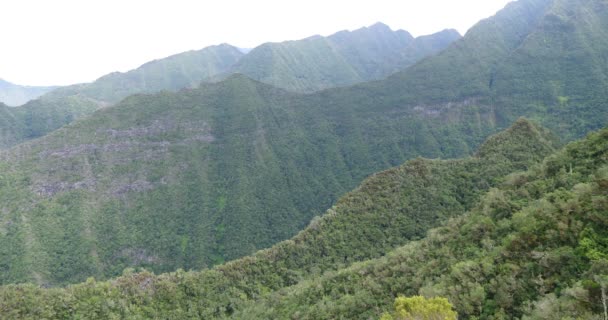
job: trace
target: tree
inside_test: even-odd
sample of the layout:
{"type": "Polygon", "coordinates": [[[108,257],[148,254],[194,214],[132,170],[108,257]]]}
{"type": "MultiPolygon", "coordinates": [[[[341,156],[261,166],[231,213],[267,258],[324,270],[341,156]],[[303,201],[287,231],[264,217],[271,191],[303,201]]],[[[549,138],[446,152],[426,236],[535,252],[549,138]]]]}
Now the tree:
{"type": "Polygon", "coordinates": [[[396,298],[394,305],[395,310],[393,314],[385,313],[381,318],[381,320],[457,320],[457,313],[452,310],[452,306],[446,298],[438,297],[428,299],[422,296],[414,296],[412,297],[400,297],[396,298]]]}

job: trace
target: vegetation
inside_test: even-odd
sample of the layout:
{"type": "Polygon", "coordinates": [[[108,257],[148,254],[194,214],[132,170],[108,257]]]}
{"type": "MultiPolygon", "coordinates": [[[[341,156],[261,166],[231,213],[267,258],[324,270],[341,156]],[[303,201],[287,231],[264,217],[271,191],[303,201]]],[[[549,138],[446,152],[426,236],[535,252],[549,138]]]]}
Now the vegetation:
{"type": "Polygon", "coordinates": [[[399,297],[395,299],[395,309],[394,314],[385,313],[380,320],[457,320],[457,314],[452,310],[452,306],[446,298],[432,298],[428,299],[421,296],[415,296],[413,297],[399,297]]]}
{"type": "Polygon", "coordinates": [[[351,32],[342,31],[328,37],[315,36],[297,41],[288,41],[280,43],[267,43],[253,49],[231,68],[230,73],[241,73],[251,78],[286,90],[302,92],[310,92],[338,86],[344,86],[367,81],[382,79],[444,49],[453,42],[461,37],[456,30],[446,30],[431,35],[414,38],[405,30],[393,31],[386,25],[378,23],[368,28],[362,28],[351,32]]]}
{"type": "MultiPolygon", "coordinates": [[[[184,90],[133,96],[41,138],[0,153],[0,284],[11,284],[0,288],[0,314],[9,318],[135,318],[358,319],[379,318],[400,295],[448,299],[460,317],[477,319],[600,319],[607,311],[608,242],[606,225],[608,174],[608,129],[603,129],[544,158],[554,150],[555,140],[546,130],[520,118],[513,127],[488,139],[472,157],[459,160],[414,159],[401,166],[372,175],[359,188],[334,201],[372,173],[421,155],[429,158],[454,157],[472,153],[485,137],[524,115],[546,124],[567,140],[607,124],[605,52],[608,48],[608,2],[596,0],[520,0],[478,25],[450,47],[384,80],[307,94],[290,93],[237,74],[217,83],[184,90]],[[245,256],[290,237],[269,249],[245,256]],[[53,286],[84,281],[61,289],[53,286]],[[321,218],[313,218],[335,203],[321,218]]],[[[47,115],[30,112],[33,126],[21,125],[28,114],[0,106],[1,121],[8,126],[7,145],[26,136],[40,136],[71,115],[61,106],[47,115]]],[[[399,302],[399,309],[415,300],[425,307],[429,301],[417,298],[399,302]]],[[[82,103],[96,103],[74,95],[76,115],[82,103]]]]}
{"type": "Polygon", "coordinates": [[[9,147],[25,141],[40,137],[69,123],[78,118],[91,113],[98,108],[98,104],[90,100],[77,96],[56,100],[51,100],[43,102],[39,100],[33,100],[20,107],[8,107],[0,102],[0,149],[9,147]]]}
{"type": "Polygon", "coordinates": [[[608,130],[605,129],[569,146],[544,160],[542,164],[527,171],[508,175],[501,187],[491,189],[470,212],[450,221],[443,227],[430,231],[425,239],[405,245],[382,258],[361,263],[276,292],[244,309],[239,315],[248,315],[252,318],[280,318],[298,314],[298,318],[369,318],[393,300],[395,294],[434,296],[446,297],[454,306],[460,317],[469,318],[498,319],[524,317],[528,319],[592,318],[602,314],[601,280],[607,270],[605,261],[598,257],[606,253],[606,247],[600,244],[606,241],[607,184],[608,130]]]}
{"type": "MultiPolygon", "coordinates": [[[[118,275],[126,267],[146,267],[156,272],[207,267],[246,255],[292,237],[314,217],[330,207],[337,197],[355,186],[368,175],[419,155],[457,155],[491,129],[492,122],[461,126],[439,118],[425,126],[415,116],[353,111],[345,114],[340,108],[308,107],[310,97],[288,93],[236,75],[222,83],[206,85],[196,90],[133,97],[35,141],[20,145],[3,154],[3,171],[8,180],[12,176],[17,181],[5,184],[3,221],[10,223],[15,232],[0,239],[1,244],[18,242],[23,249],[2,257],[15,271],[2,274],[2,283],[33,281],[46,286],[81,281],[90,276],[101,278],[118,275]]],[[[478,113],[460,115],[466,123],[482,118],[478,113]]],[[[422,236],[427,218],[417,232],[422,236]]]]}
{"type": "MultiPolygon", "coordinates": [[[[243,73],[249,76],[290,90],[307,91],[381,78],[400,70],[427,56],[436,53],[461,36],[454,31],[449,30],[415,39],[405,31],[392,31],[385,25],[378,24],[368,29],[364,28],[353,32],[341,32],[327,38],[318,37],[280,44],[267,43],[252,51],[242,63],[237,64],[245,55],[237,48],[226,44],[212,46],[196,51],[190,51],[147,63],[136,69],[125,73],[115,72],[102,77],[92,83],[74,85],[60,88],[49,93],[19,109],[4,108],[5,117],[0,119],[0,148],[5,148],[46,134],[98,109],[112,105],[133,94],[150,93],[166,90],[176,91],[185,88],[196,88],[201,81],[215,81],[225,78],[234,73],[243,73]],[[278,54],[266,54],[269,50],[278,54]]],[[[2,98],[2,83],[0,83],[0,98],[2,98]]]]}
{"type": "MultiPolygon", "coordinates": [[[[357,82],[357,74],[367,74],[362,79],[379,79],[393,72],[401,70],[384,80],[318,92],[303,99],[305,107],[313,108],[321,106],[347,112],[351,110],[382,110],[395,113],[414,113],[423,118],[448,117],[456,122],[460,113],[478,112],[492,119],[495,129],[503,128],[523,115],[548,127],[565,140],[580,138],[588,132],[603,127],[608,119],[608,111],[603,106],[608,102],[605,54],[608,49],[608,11],[606,2],[598,0],[521,0],[511,3],[493,17],[479,22],[461,39],[453,42],[455,35],[449,31],[414,40],[402,31],[393,32],[380,25],[348,33],[342,32],[326,38],[314,37],[298,41],[262,45],[243,57],[225,61],[212,54],[210,59],[227,68],[210,68],[201,74],[214,78],[213,70],[227,74],[240,72],[256,79],[289,89],[306,91],[357,82]],[[412,53],[413,59],[385,53],[394,51],[412,53]],[[419,61],[403,70],[410,62],[419,61]],[[372,50],[378,46],[387,50],[372,50]]],[[[114,102],[128,94],[140,92],[141,86],[128,73],[103,77],[98,84],[68,87],[46,97],[72,95],[89,90],[84,96],[97,101],[114,102]],[[119,92],[119,97],[112,98],[102,96],[119,92]],[[126,92],[123,88],[140,88],[126,92]]],[[[166,69],[163,59],[141,67],[163,66],[153,69],[154,90],[187,87],[204,79],[178,74],[182,64],[195,71],[200,69],[181,61],[182,55],[166,63],[166,68],[172,76],[157,71],[166,69]]],[[[218,46],[230,52],[239,51],[228,46],[218,46]]],[[[455,149],[462,149],[463,145],[455,145],[455,149]]],[[[184,57],[197,56],[191,52],[184,57]]],[[[190,62],[199,60],[183,58],[190,62]]]]}
{"type": "MultiPolygon", "coordinates": [[[[481,150],[488,150],[484,156],[460,160],[413,160],[401,166],[371,177],[359,188],[344,197],[320,219],[316,219],[302,232],[294,238],[251,256],[200,272],[188,272],[180,271],[156,276],[149,272],[135,273],[128,271],[120,278],[107,282],[96,282],[91,279],[85,284],[73,285],[63,289],[38,289],[31,285],[8,286],[3,288],[3,310],[14,312],[15,316],[48,314],[50,318],[65,313],[68,309],[78,314],[98,314],[100,318],[140,316],[145,317],[205,317],[240,316],[251,318],[284,318],[302,311],[292,309],[284,310],[271,304],[264,308],[264,304],[280,301],[290,304],[290,308],[313,308],[311,297],[296,296],[301,287],[313,286],[327,277],[338,276],[362,265],[358,261],[374,258],[382,260],[383,254],[418,237],[424,236],[424,230],[441,223],[436,215],[456,216],[475,206],[480,195],[491,186],[501,182],[499,175],[528,167],[552,150],[545,133],[521,118],[511,129],[489,139],[481,150]],[[33,297],[29,306],[34,306],[31,312],[19,307],[25,295],[33,297]],[[525,152],[531,146],[538,146],[533,152],[525,152]],[[498,149],[502,146],[502,152],[489,152],[498,149]],[[440,198],[438,202],[428,196],[440,198]],[[43,308],[39,301],[45,301],[43,308]]],[[[363,303],[356,306],[348,304],[330,314],[313,312],[304,318],[334,318],[339,315],[348,318],[373,314],[378,316],[391,305],[389,301],[383,302],[387,295],[397,294],[393,288],[375,288],[386,292],[377,297],[353,296],[351,303],[363,303]],[[380,302],[375,309],[369,305],[370,298],[380,302]]],[[[345,291],[336,286],[318,297],[359,292],[367,295],[367,290],[345,291]]],[[[339,286],[357,285],[363,274],[353,278],[339,278],[339,286]]],[[[390,273],[378,278],[391,282],[390,273]]],[[[321,305],[328,307],[339,305],[326,302],[321,305]]]]}

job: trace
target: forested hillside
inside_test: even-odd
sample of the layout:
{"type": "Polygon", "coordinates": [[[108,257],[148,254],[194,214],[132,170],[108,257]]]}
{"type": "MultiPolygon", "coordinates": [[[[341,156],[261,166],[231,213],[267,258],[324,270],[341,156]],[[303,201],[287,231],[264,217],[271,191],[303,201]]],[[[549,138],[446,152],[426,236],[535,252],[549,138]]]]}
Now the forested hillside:
{"type": "Polygon", "coordinates": [[[40,137],[69,123],[83,116],[88,115],[98,109],[98,104],[92,100],[79,96],[74,96],[66,98],[45,101],[37,100],[33,100],[20,107],[8,107],[0,102],[0,149],[4,149],[22,142],[40,137]]]}
{"type": "Polygon", "coordinates": [[[339,86],[344,86],[367,81],[382,79],[396,72],[403,70],[424,58],[439,52],[461,37],[456,30],[445,30],[431,35],[414,38],[405,30],[392,31],[388,26],[378,23],[372,26],[352,31],[342,31],[328,37],[314,36],[306,39],[276,43],[267,43],[253,49],[230,69],[230,73],[241,73],[259,81],[292,91],[309,92],[339,86]]]}
{"type": "Polygon", "coordinates": [[[63,98],[75,95],[79,95],[97,101],[102,104],[113,104],[132,94],[157,92],[163,90],[178,90],[184,88],[197,87],[202,80],[227,71],[244,55],[238,48],[227,44],[207,47],[196,51],[189,51],[146,63],[136,69],[123,73],[117,72],[106,75],[91,83],[69,86],[54,91],[44,96],[43,100],[49,98],[63,98]]]}
{"type": "MultiPolygon", "coordinates": [[[[49,285],[80,281],[91,275],[101,278],[119,274],[125,267],[142,266],[158,272],[184,268],[203,268],[237,258],[291,237],[340,196],[360,183],[366,176],[420,155],[432,158],[468,155],[487,135],[506,126],[523,113],[557,130],[559,136],[568,139],[606,123],[606,108],[601,107],[605,94],[592,82],[577,93],[555,96],[534,85],[553,81],[574,82],[580,74],[563,55],[581,58],[581,65],[590,68],[598,63],[591,56],[603,57],[608,5],[601,1],[564,0],[523,0],[511,3],[494,17],[479,23],[465,37],[441,53],[385,80],[310,94],[291,93],[236,75],[216,84],[204,84],[195,89],[134,96],[41,139],[18,146],[2,154],[5,177],[16,181],[3,186],[4,220],[10,222],[14,232],[0,239],[0,243],[15,243],[5,259],[12,270],[3,274],[2,283],[29,281],[49,285]],[[565,46],[549,60],[564,71],[558,79],[550,67],[538,69],[534,78],[520,83],[515,73],[525,55],[533,62],[549,53],[533,50],[536,38],[555,39],[567,37],[575,44],[591,38],[594,46],[565,46]],[[551,22],[557,14],[572,27],[558,30],[551,22]],[[526,94],[505,88],[527,89],[526,94]],[[65,252],[66,243],[76,249],[65,252]],[[583,15],[585,24],[574,18],[583,15]],[[546,99],[537,98],[543,91],[546,99]]],[[[598,66],[595,75],[600,76],[603,67],[598,66]]]]}
{"type": "Polygon", "coordinates": [[[0,148],[4,149],[29,140],[43,136],[81,117],[92,114],[96,110],[111,105],[132,94],[168,90],[175,90],[198,85],[201,80],[226,71],[231,66],[243,55],[237,48],[227,45],[221,45],[206,48],[198,51],[191,51],[147,63],[137,69],[124,73],[113,73],[105,76],[92,83],[73,85],[59,88],[49,92],[19,107],[3,109],[0,121],[0,148]]]}
{"type": "MultiPolygon", "coordinates": [[[[203,81],[218,81],[236,73],[241,73],[279,87],[297,91],[307,91],[356,83],[385,77],[441,50],[460,37],[456,31],[448,30],[431,35],[414,38],[405,31],[393,31],[383,23],[351,32],[343,31],[327,38],[317,37],[284,43],[272,43],[264,44],[246,54],[237,48],[227,44],[219,45],[182,53],[149,62],[136,69],[123,73],[117,72],[106,75],[91,83],[80,84],[63,87],[48,93],[18,109],[7,109],[4,126],[0,126],[0,148],[6,148],[46,134],[82,116],[91,114],[94,110],[112,105],[133,94],[152,93],[167,90],[175,91],[185,88],[196,88],[203,81]],[[248,58],[239,63],[243,57],[248,58]]],[[[0,99],[2,96],[2,86],[0,82],[0,99]]]]}
{"type": "Polygon", "coordinates": [[[540,161],[541,156],[552,150],[549,135],[521,118],[512,128],[489,139],[480,149],[476,157],[460,160],[413,160],[399,167],[374,175],[359,188],[344,197],[323,216],[294,238],[251,256],[202,272],[177,272],[155,276],[149,272],[135,273],[129,271],[109,283],[92,280],[62,289],[41,289],[31,285],[5,286],[0,289],[0,311],[13,318],[39,317],[56,318],[85,316],[91,318],[226,318],[260,319],[277,318],[319,319],[347,318],[359,319],[377,318],[390,307],[396,295],[446,296],[461,317],[550,319],[568,317],[589,319],[602,313],[601,291],[606,273],[606,225],[608,173],[608,128],[592,134],[583,140],[571,144],[540,161]],[[425,234],[424,229],[438,223],[437,216],[443,217],[444,225],[425,234]],[[424,238],[409,243],[420,234],[424,238]]]}
{"type": "MultiPolygon", "coordinates": [[[[596,0],[521,0],[510,3],[493,17],[482,21],[468,31],[465,37],[437,55],[424,60],[410,68],[374,85],[377,95],[390,100],[391,105],[417,109],[430,114],[441,113],[456,106],[471,104],[494,110],[498,119],[513,119],[523,115],[539,121],[566,139],[582,136],[591,130],[602,128],[608,121],[608,98],[606,89],[608,76],[606,60],[608,56],[608,2],[596,0]],[[394,95],[395,90],[401,92],[399,96],[394,95]]],[[[348,95],[354,95],[362,87],[354,87],[348,95]]]]}
{"type": "Polygon", "coordinates": [[[443,227],[430,231],[425,239],[404,246],[379,259],[366,261],[336,272],[327,273],[322,276],[273,293],[235,314],[234,318],[253,319],[283,318],[294,317],[300,319],[329,319],[336,318],[365,319],[379,315],[382,310],[388,310],[396,295],[446,296],[462,318],[502,319],[507,318],[538,319],[601,319],[605,310],[602,291],[606,291],[608,271],[607,221],[608,203],[608,129],[603,129],[578,142],[572,143],[528,171],[510,174],[498,188],[492,188],[473,209],[461,216],[451,220],[443,227]]]}
{"type": "Polygon", "coordinates": [[[203,268],[248,254],[294,235],[342,194],[355,186],[369,174],[422,154],[432,157],[463,155],[493,128],[492,117],[475,112],[452,114],[451,119],[439,117],[429,120],[411,113],[395,114],[370,110],[350,110],[343,107],[314,106],[315,97],[290,93],[240,76],[233,76],[225,81],[182,92],[135,96],[42,138],[18,146],[1,155],[5,182],[0,188],[5,223],[9,223],[13,231],[0,238],[0,245],[12,243],[1,258],[11,269],[2,274],[2,283],[29,281],[50,285],[81,281],[92,275],[100,278],[120,274],[125,267],[144,266],[156,271],[170,271],[179,268],[203,268]]]}

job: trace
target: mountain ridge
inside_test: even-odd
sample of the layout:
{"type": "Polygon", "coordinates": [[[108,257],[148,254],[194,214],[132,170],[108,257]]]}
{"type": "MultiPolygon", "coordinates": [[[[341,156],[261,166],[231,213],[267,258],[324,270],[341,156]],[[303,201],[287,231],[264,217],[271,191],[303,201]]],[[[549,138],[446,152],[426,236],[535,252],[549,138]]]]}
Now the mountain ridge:
{"type": "Polygon", "coordinates": [[[253,49],[246,53],[237,48],[227,44],[206,47],[200,50],[186,52],[148,62],[137,68],[124,73],[116,72],[105,75],[91,83],[78,84],[56,89],[25,105],[26,109],[37,110],[42,116],[33,113],[20,111],[14,112],[33,114],[36,123],[48,121],[51,125],[29,128],[29,122],[16,115],[17,124],[2,131],[3,139],[7,143],[0,146],[5,148],[26,140],[41,136],[81,116],[90,114],[95,108],[103,108],[114,104],[131,94],[156,92],[162,90],[170,90],[174,91],[184,88],[195,88],[203,81],[217,81],[225,78],[232,73],[244,73],[251,77],[267,81],[285,89],[296,90],[306,88],[318,89],[364,81],[374,72],[380,77],[406,67],[417,60],[440,49],[461,35],[451,31],[446,31],[433,35],[422,37],[407,47],[394,45],[396,38],[405,32],[393,32],[386,26],[376,25],[373,32],[364,27],[357,31],[341,33],[339,44],[350,51],[350,59],[334,54],[331,61],[325,61],[326,53],[333,52],[338,43],[329,46],[327,38],[320,37],[284,42],[294,44],[295,48],[281,49],[282,43],[269,43],[261,45],[257,51],[253,49]],[[301,67],[274,70],[277,59],[264,57],[249,59],[242,71],[234,67],[242,58],[251,54],[255,55],[266,48],[272,52],[278,51],[287,57],[300,55],[299,61],[295,61],[301,67]],[[385,39],[381,47],[370,46],[375,42],[356,40],[364,32],[373,38],[378,35],[383,35],[385,39]],[[258,76],[259,71],[271,73],[279,72],[284,80],[278,82],[258,76]],[[323,74],[322,78],[305,79],[302,75],[312,70],[316,70],[323,74]],[[359,76],[364,71],[371,74],[367,77],[359,76]],[[52,113],[42,110],[47,104],[52,113]],[[80,101],[82,109],[78,109],[75,101],[80,101]],[[310,47],[307,53],[300,52],[306,47],[310,47]],[[378,57],[389,62],[375,61],[378,57]],[[320,50],[315,43],[322,43],[320,50]],[[359,56],[367,57],[359,62],[359,56]],[[12,130],[16,126],[24,129],[12,130]],[[380,64],[384,64],[384,68],[379,68],[380,64]]]}
{"type": "MultiPolygon", "coordinates": [[[[580,262],[563,246],[579,245],[576,235],[582,230],[575,222],[592,220],[594,230],[601,230],[602,221],[584,215],[584,210],[571,205],[590,206],[592,194],[605,195],[607,178],[605,166],[607,128],[554,152],[550,148],[537,154],[553,152],[535,165],[536,156],[496,174],[495,187],[490,187],[469,202],[465,213],[428,232],[426,238],[410,242],[384,255],[361,261],[349,255],[342,264],[342,253],[332,259],[333,251],[320,251],[309,258],[301,248],[282,254],[281,250],[302,245],[306,242],[326,248],[351,246],[356,253],[361,243],[340,242],[326,236],[340,237],[330,225],[343,215],[359,215],[357,211],[368,212],[370,203],[383,207],[386,203],[399,213],[408,202],[385,201],[386,193],[395,193],[412,178],[425,180],[423,168],[442,162],[449,172],[465,162],[455,160],[415,160],[373,176],[341,200],[320,219],[313,220],[307,229],[293,239],[239,260],[201,272],[185,272],[181,270],[167,274],[155,275],[147,271],[136,273],[129,269],[120,277],[106,283],[92,280],[62,289],[41,289],[31,285],[1,286],[3,309],[16,318],[45,315],[50,318],[59,317],[69,310],[71,316],[95,312],[99,317],[120,316],[162,316],[182,318],[280,318],[296,316],[303,319],[362,318],[377,317],[392,304],[394,297],[399,294],[443,295],[448,297],[460,315],[481,317],[546,314],[590,317],[596,310],[586,303],[560,310],[543,308],[543,303],[567,303],[572,289],[591,293],[591,287],[577,287],[577,281],[589,275],[571,266],[580,262]],[[540,211],[538,206],[556,195],[567,195],[566,199],[554,198],[559,205],[568,201],[574,210],[570,226],[565,226],[568,236],[561,237],[549,227],[564,218],[550,207],[540,211]],[[531,277],[541,270],[545,287],[555,288],[555,279],[575,276],[566,285],[575,287],[564,291],[559,301],[532,280],[529,286],[514,276],[531,277]],[[561,260],[559,266],[535,262],[544,257],[541,252],[561,260]],[[338,266],[338,270],[319,269],[313,265],[324,259],[338,266]],[[517,247],[533,245],[540,251],[518,256],[517,247]],[[288,266],[295,259],[313,266],[308,271],[288,266]],[[548,228],[542,239],[527,237],[538,230],[531,226],[548,228]],[[353,201],[355,194],[374,195],[367,200],[353,201]],[[576,164],[570,173],[560,169],[566,163],[576,164]],[[105,305],[100,296],[120,303],[105,305]],[[305,236],[314,232],[327,233],[314,238],[305,236]],[[509,292],[518,293],[518,299],[508,299],[509,292]],[[550,241],[545,248],[538,247],[544,239],[550,241]],[[537,269],[522,264],[530,260],[537,269]],[[532,309],[525,309],[525,301],[531,302],[532,309]],[[489,254],[483,260],[479,250],[489,254]],[[520,168],[529,170],[507,174],[520,168]],[[379,181],[393,187],[377,185],[379,181]],[[401,171],[406,175],[389,174],[401,171]],[[193,305],[193,300],[205,302],[193,305]],[[339,213],[341,205],[347,209],[339,213]]],[[[552,140],[521,118],[514,126],[516,133],[499,134],[488,140],[489,159],[510,154],[505,150],[495,149],[493,144],[511,147],[505,142],[530,144],[543,143],[552,140]]],[[[375,228],[392,228],[391,224],[378,219],[374,226],[361,219],[344,217],[346,221],[367,226],[343,229],[357,233],[367,231],[369,239],[390,239],[390,233],[374,232],[375,228]]],[[[446,184],[439,180],[429,184],[412,186],[415,194],[434,194],[427,191],[446,184]]],[[[593,216],[606,206],[605,202],[595,201],[589,209],[593,216]]],[[[480,176],[474,173],[460,178],[468,179],[480,176]]],[[[383,246],[381,241],[371,241],[373,246],[383,246]]],[[[475,160],[469,168],[480,168],[475,160]]],[[[455,190],[467,190],[456,184],[455,190]]],[[[513,144],[515,150],[522,148],[513,144]]]]}

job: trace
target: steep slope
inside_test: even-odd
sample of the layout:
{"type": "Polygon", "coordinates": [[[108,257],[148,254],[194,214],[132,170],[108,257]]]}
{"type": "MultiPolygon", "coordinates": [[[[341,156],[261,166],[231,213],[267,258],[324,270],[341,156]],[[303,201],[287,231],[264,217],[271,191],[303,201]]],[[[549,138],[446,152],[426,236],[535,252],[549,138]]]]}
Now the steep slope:
{"type": "MultiPolygon", "coordinates": [[[[129,95],[195,87],[203,80],[224,79],[237,71],[283,88],[306,91],[361,82],[371,79],[381,78],[402,69],[427,56],[436,53],[461,36],[455,30],[448,30],[432,35],[414,39],[405,31],[391,31],[386,25],[378,24],[368,28],[363,28],[354,32],[340,32],[328,38],[317,37],[280,44],[265,44],[246,54],[241,49],[225,44],[179,54],[147,63],[136,69],[125,73],[116,72],[102,77],[92,83],[81,84],[64,87],[45,94],[40,99],[27,109],[44,110],[36,123],[50,123],[43,126],[29,127],[29,122],[21,121],[12,126],[2,127],[0,148],[5,148],[50,132],[80,116],[89,114],[95,109],[112,105],[129,95]],[[243,64],[235,65],[244,56],[248,58],[243,64]],[[13,132],[13,126],[21,129],[13,132]],[[83,105],[80,109],[75,107],[79,104],[83,105]],[[309,78],[306,73],[314,73],[309,78]],[[93,103],[97,104],[96,108],[91,107],[93,103]]],[[[28,110],[15,112],[31,114],[28,110]]]]}
{"type": "MultiPolygon", "coordinates": [[[[374,318],[387,309],[397,294],[442,295],[448,297],[462,317],[480,316],[484,319],[521,316],[524,311],[533,314],[535,308],[525,309],[525,304],[536,300],[559,288],[564,288],[593,275],[586,270],[598,272],[597,255],[608,253],[604,245],[607,186],[608,129],[591,135],[583,141],[574,143],[544,160],[541,165],[531,165],[551,150],[547,135],[522,118],[509,130],[489,139],[474,158],[444,161],[419,159],[371,177],[359,188],[346,196],[322,217],[293,239],[248,257],[202,272],[178,272],[156,276],[148,272],[134,273],[127,271],[125,275],[112,281],[98,283],[91,279],[85,283],[61,289],[40,289],[30,285],[8,286],[0,288],[0,308],[14,318],[44,316],[50,318],[87,316],[92,317],[226,318],[266,319],[273,318],[323,319],[344,318],[374,318]],[[431,230],[424,239],[407,244],[384,257],[351,264],[350,258],[367,259],[381,255],[395,246],[418,234],[413,227],[423,225],[417,220],[452,210],[457,217],[438,229],[431,230]],[[506,172],[525,168],[530,170],[497,178],[506,172]],[[343,254],[361,254],[341,261],[343,254]],[[424,201],[427,196],[442,198],[435,201],[424,201]]],[[[597,311],[596,306],[578,301],[571,316],[584,316],[597,311]]],[[[562,309],[563,314],[548,314],[555,317],[566,316],[569,309],[562,309]]]]}
{"type": "Polygon", "coordinates": [[[336,318],[365,319],[376,316],[388,309],[396,295],[446,296],[454,305],[460,317],[487,319],[513,318],[536,319],[602,319],[602,290],[606,290],[608,271],[608,241],[606,213],[608,209],[608,128],[568,146],[545,160],[542,165],[526,172],[510,175],[501,187],[490,190],[470,212],[449,222],[446,226],[430,231],[425,239],[407,245],[380,259],[372,260],[305,282],[270,295],[263,302],[258,300],[233,317],[252,319],[296,317],[300,319],[325,319],[336,318]]]}
{"type": "MultiPolygon", "coordinates": [[[[157,92],[163,90],[177,90],[188,87],[197,87],[202,80],[224,72],[244,55],[240,50],[227,44],[204,48],[197,51],[189,51],[162,59],[149,62],[134,70],[124,73],[116,72],[102,77],[92,83],[73,85],[53,90],[32,101],[18,108],[7,110],[11,115],[11,124],[4,121],[0,124],[0,148],[4,149],[25,141],[42,136],[65,125],[82,116],[88,115],[100,108],[109,106],[132,94],[151,92],[157,92]]],[[[0,81],[0,98],[3,85],[0,81]]]]}
{"type": "MultiPolygon", "coordinates": [[[[595,65],[592,54],[602,57],[607,5],[602,1],[562,0],[522,0],[512,3],[494,17],[482,22],[450,48],[384,81],[302,95],[282,91],[237,75],[223,82],[181,92],[132,97],[117,106],[100,112],[55,134],[4,153],[7,179],[17,179],[6,185],[2,200],[5,215],[16,231],[2,243],[19,243],[24,248],[6,255],[11,272],[4,273],[3,283],[31,280],[45,285],[79,281],[90,275],[101,277],[115,275],[126,266],[144,266],[156,271],[209,266],[248,254],[294,235],[316,214],[327,208],[342,193],[354,187],[367,175],[400,163],[415,156],[440,157],[466,155],[490,133],[502,127],[519,113],[536,117],[569,138],[605,122],[606,110],[600,103],[606,93],[580,87],[575,105],[562,97],[551,113],[539,113],[536,87],[526,95],[503,89],[513,58],[538,52],[525,50],[538,37],[573,36],[585,31],[594,44],[581,49],[583,64],[595,65]],[[579,12],[584,21],[562,15],[572,26],[555,33],[551,23],[555,12],[579,12]],[[490,87],[493,70],[501,70],[496,79],[490,87]],[[63,252],[66,243],[78,249],[63,252]]],[[[558,65],[564,67],[563,79],[575,81],[579,71],[571,70],[568,58],[555,57],[558,65]]],[[[552,79],[553,70],[541,68],[533,82],[543,83],[552,79]]],[[[561,54],[571,54],[569,46],[561,54]]]]}
{"type": "Polygon", "coordinates": [[[97,103],[85,98],[78,96],[74,96],[63,99],[55,100],[50,100],[43,102],[39,99],[31,101],[19,107],[9,107],[0,103],[0,149],[4,149],[22,142],[36,138],[57,129],[66,124],[80,117],[91,113],[98,108],[97,103]]]}
{"type": "Polygon", "coordinates": [[[428,121],[411,114],[386,113],[382,110],[353,110],[316,104],[318,97],[289,93],[238,75],[217,84],[208,84],[198,89],[130,97],[116,106],[100,110],[93,115],[37,140],[23,144],[1,154],[6,179],[15,178],[0,194],[5,217],[18,232],[0,240],[0,244],[20,242],[26,247],[1,258],[14,271],[3,273],[2,283],[29,280],[47,284],[56,284],[81,280],[91,275],[102,277],[119,274],[127,266],[144,266],[156,271],[169,271],[178,268],[201,268],[239,257],[293,236],[315,215],[326,209],[341,194],[354,187],[367,175],[419,155],[434,157],[461,155],[492,129],[492,118],[480,113],[453,114],[450,119],[437,118],[428,121]]]}
{"type": "Polygon", "coordinates": [[[123,73],[117,72],[106,75],[92,83],[63,87],[42,98],[51,98],[81,95],[94,100],[102,104],[113,104],[130,95],[141,93],[157,92],[163,90],[176,90],[189,87],[196,87],[202,80],[226,71],[244,55],[238,48],[225,44],[207,47],[197,51],[190,51],[178,54],[162,59],[152,61],[145,64],[136,69],[123,73]]]}
{"type": "MultiPolygon", "coordinates": [[[[418,108],[422,111],[440,113],[454,106],[471,104],[494,111],[499,122],[510,121],[522,115],[538,120],[561,136],[569,138],[580,137],[590,130],[603,127],[608,119],[608,110],[603,106],[607,103],[606,82],[606,60],[608,56],[608,5],[605,1],[591,0],[520,0],[511,3],[493,17],[482,21],[472,28],[465,37],[436,56],[431,57],[384,81],[374,84],[373,88],[378,94],[391,100],[386,104],[408,108],[418,108]]],[[[351,95],[364,88],[356,87],[350,91],[351,95]]]]}
{"type": "Polygon", "coordinates": [[[14,84],[4,80],[0,78],[0,103],[3,103],[9,106],[18,106],[24,104],[29,101],[35,99],[48,92],[52,90],[58,88],[51,86],[23,86],[14,84]]]}
{"type": "Polygon", "coordinates": [[[368,28],[362,28],[351,32],[342,31],[328,37],[316,36],[301,40],[278,43],[267,43],[255,48],[239,61],[230,71],[244,74],[256,80],[289,90],[307,92],[338,86],[343,86],[361,82],[383,78],[395,72],[402,70],[423,58],[441,51],[461,36],[454,30],[446,30],[435,34],[414,39],[410,34],[403,30],[393,31],[386,25],[378,23],[368,28]]]}

